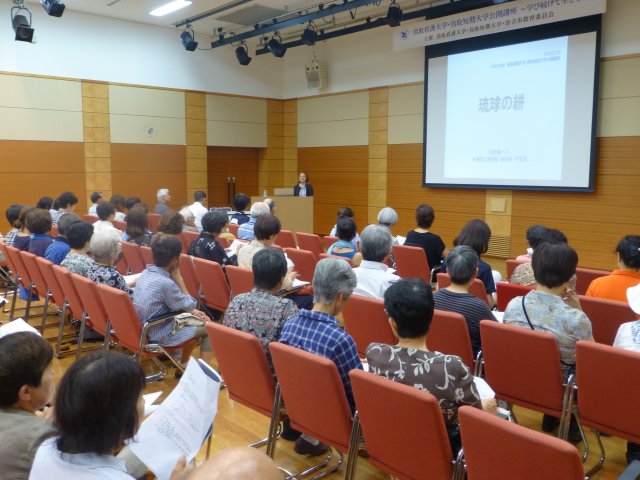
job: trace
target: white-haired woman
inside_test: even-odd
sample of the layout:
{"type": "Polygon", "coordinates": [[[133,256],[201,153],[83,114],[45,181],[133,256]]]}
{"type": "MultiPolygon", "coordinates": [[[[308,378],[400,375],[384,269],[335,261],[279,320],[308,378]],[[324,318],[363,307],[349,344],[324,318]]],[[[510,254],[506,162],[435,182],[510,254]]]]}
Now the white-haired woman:
{"type": "Polygon", "coordinates": [[[132,298],[133,293],[132,287],[135,285],[135,280],[128,282],[117,270],[114,265],[118,261],[121,251],[119,237],[113,233],[108,231],[94,233],[90,242],[90,249],[96,263],[88,270],[88,278],[98,284],[105,284],[123,290],[132,298]]]}
{"type": "Polygon", "coordinates": [[[162,215],[169,209],[169,205],[171,202],[172,198],[168,189],[162,188],[157,191],[157,198],[158,202],[154,209],[155,213],[162,215]]]}

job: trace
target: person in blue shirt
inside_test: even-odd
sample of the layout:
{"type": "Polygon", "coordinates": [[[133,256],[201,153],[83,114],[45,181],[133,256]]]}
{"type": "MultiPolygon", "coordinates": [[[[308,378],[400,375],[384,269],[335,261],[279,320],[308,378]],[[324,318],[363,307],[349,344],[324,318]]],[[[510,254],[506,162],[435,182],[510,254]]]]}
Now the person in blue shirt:
{"type": "Polygon", "coordinates": [[[59,266],[63,260],[64,260],[71,249],[71,247],[67,238],[67,233],[72,225],[82,220],[74,213],[69,213],[62,216],[58,223],[58,237],[54,238],[54,241],[47,248],[44,254],[44,258],[59,266]]]}

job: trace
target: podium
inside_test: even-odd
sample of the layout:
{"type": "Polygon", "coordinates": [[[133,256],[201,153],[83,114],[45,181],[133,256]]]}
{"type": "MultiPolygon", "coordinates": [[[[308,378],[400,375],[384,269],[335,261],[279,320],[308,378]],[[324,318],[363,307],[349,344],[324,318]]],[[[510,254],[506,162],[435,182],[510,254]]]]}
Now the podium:
{"type": "MultiPolygon", "coordinates": [[[[313,233],[314,219],[314,214],[313,197],[276,196],[269,197],[275,200],[277,209],[275,216],[280,220],[282,229],[296,232],[313,233]]],[[[261,202],[265,198],[261,196],[254,196],[250,198],[252,203],[261,202]]]]}

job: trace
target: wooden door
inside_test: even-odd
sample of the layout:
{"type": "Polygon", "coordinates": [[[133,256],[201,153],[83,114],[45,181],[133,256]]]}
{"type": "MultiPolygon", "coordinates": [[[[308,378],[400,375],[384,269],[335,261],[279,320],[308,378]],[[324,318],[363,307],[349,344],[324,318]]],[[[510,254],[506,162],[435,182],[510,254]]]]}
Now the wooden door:
{"type": "Polygon", "coordinates": [[[208,149],[208,190],[209,206],[233,206],[232,202],[234,194],[243,192],[249,196],[258,195],[258,169],[259,149],[244,147],[210,147],[208,149]]]}

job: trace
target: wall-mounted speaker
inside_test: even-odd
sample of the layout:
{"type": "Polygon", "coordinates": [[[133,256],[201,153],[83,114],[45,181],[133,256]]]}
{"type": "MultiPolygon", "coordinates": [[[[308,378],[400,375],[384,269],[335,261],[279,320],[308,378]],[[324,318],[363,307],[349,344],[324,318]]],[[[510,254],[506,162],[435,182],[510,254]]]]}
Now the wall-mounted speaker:
{"type": "Polygon", "coordinates": [[[326,64],[321,62],[314,58],[310,62],[305,65],[305,70],[307,82],[308,89],[320,89],[325,88],[328,84],[328,74],[326,64]]]}

